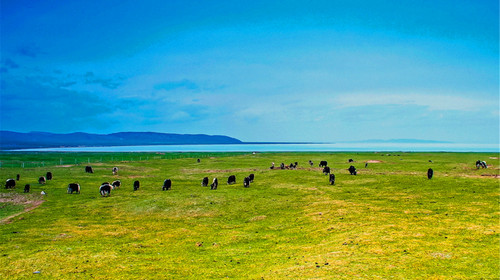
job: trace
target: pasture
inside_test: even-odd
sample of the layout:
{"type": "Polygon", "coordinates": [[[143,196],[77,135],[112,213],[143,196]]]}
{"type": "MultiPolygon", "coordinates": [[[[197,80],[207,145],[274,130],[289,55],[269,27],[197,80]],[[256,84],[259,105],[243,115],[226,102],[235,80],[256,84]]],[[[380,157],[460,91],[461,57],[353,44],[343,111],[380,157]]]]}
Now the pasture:
{"type": "Polygon", "coordinates": [[[500,275],[499,155],[495,153],[344,153],[210,153],[134,154],[102,153],[1,153],[0,228],[0,279],[345,279],[498,279],[500,275]],[[99,188],[102,182],[120,180],[122,185],[107,197],[100,197],[99,188]],[[324,159],[336,177],[335,185],[330,185],[318,164],[324,159]],[[220,180],[216,191],[200,185],[204,176],[220,180]],[[296,170],[268,169],[273,161],[276,166],[298,162],[296,170]],[[67,185],[75,182],[81,185],[81,194],[66,194],[67,185]],[[20,179],[14,189],[4,189],[5,179],[14,178],[20,173],[20,179]],[[38,179],[49,171],[53,173],[53,178],[44,185],[38,184],[38,179]],[[243,179],[251,173],[256,175],[249,188],[243,188],[243,179]],[[172,179],[172,190],[161,191],[164,179],[172,179]],[[475,163],[478,158],[488,163],[488,169],[476,169],[475,163]],[[226,185],[228,175],[236,175],[236,185],[226,185]],[[357,176],[349,175],[349,165],[357,167],[357,176]],[[94,174],[83,172],[86,165],[93,166],[94,174]],[[133,191],[134,180],[140,180],[140,190],[133,191]],[[31,193],[23,193],[24,184],[31,184],[31,193]],[[434,169],[434,178],[427,179],[428,168],[434,169]],[[114,166],[120,169],[115,176],[111,171],[114,166]]]}

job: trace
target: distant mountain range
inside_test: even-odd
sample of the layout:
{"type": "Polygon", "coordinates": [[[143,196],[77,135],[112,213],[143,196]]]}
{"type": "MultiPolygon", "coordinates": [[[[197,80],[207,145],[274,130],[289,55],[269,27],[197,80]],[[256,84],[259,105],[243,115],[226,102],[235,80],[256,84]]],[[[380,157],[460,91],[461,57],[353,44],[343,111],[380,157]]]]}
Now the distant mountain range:
{"type": "Polygon", "coordinates": [[[228,136],[195,134],[178,134],[147,132],[123,132],[108,134],[93,134],[80,132],[65,134],[61,134],[42,132],[35,132],[23,133],[8,131],[0,131],[0,150],[24,149],[33,148],[73,147],[110,146],[158,145],[191,144],[242,144],[240,140],[228,136]]]}

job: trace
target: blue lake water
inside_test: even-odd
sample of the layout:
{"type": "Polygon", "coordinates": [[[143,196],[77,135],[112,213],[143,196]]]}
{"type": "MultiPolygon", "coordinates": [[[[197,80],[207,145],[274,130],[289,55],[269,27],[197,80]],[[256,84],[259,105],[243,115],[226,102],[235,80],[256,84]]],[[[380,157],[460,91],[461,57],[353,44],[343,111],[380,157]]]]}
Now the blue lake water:
{"type": "Polygon", "coordinates": [[[28,149],[18,150],[16,151],[41,151],[64,152],[328,152],[351,151],[385,151],[424,152],[489,152],[500,153],[500,148],[499,144],[467,144],[445,143],[335,143],[333,144],[232,144],[210,145],[159,145],[137,146],[125,146],[91,147],[61,148],[28,149]]]}

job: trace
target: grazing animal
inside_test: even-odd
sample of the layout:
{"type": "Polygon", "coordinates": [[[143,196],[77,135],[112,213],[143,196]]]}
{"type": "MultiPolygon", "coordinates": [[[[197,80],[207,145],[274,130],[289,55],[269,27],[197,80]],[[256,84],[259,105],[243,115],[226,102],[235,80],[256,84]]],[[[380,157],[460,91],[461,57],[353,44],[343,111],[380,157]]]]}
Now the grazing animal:
{"type": "Polygon", "coordinates": [[[250,180],[250,182],[253,182],[254,180],[254,174],[253,173],[248,176],[248,177],[250,180]]]}
{"type": "Polygon", "coordinates": [[[310,160],[309,159],[309,163],[311,167],[313,166],[313,162],[310,160]]]}
{"type": "Polygon", "coordinates": [[[350,175],[357,175],[357,171],[355,167],[351,165],[348,169],[350,173],[350,175]]]}
{"type": "Polygon", "coordinates": [[[355,161],[353,159],[349,159],[348,162],[350,163],[355,161]]]}
{"type": "Polygon", "coordinates": [[[327,166],[327,161],[320,161],[319,167],[323,167],[327,166]]]}
{"type": "Polygon", "coordinates": [[[30,191],[30,184],[26,184],[24,188],[24,193],[29,193],[30,191]]]}
{"type": "Polygon", "coordinates": [[[17,174],[16,177],[16,181],[19,181],[20,179],[20,174],[17,174]]]}
{"type": "Polygon", "coordinates": [[[270,169],[274,169],[275,165],[273,161],[272,164],[270,168],[270,169]]]}
{"type": "Polygon", "coordinates": [[[85,168],[85,172],[88,173],[93,173],[93,168],[90,166],[86,166],[85,168]]]}
{"type": "Polygon", "coordinates": [[[39,177],[38,182],[40,184],[45,184],[46,182],[46,178],[44,176],[40,176],[42,177],[39,177]]]}
{"type": "Polygon", "coordinates": [[[329,176],[329,182],[332,186],[333,185],[335,184],[335,176],[332,172],[329,176]]]}
{"type": "Polygon", "coordinates": [[[46,175],[46,179],[48,180],[52,180],[53,176],[52,172],[47,172],[46,175]]]}
{"type": "Polygon", "coordinates": [[[198,163],[202,162],[201,161],[198,157],[197,162],[198,163]]]}
{"type": "Polygon", "coordinates": [[[365,163],[365,168],[369,167],[368,166],[368,162],[365,163]]]}
{"type": "Polygon", "coordinates": [[[16,181],[13,179],[7,179],[6,181],[5,188],[8,189],[14,188],[16,185],[16,181]]]}
{"type": "Polygon", "coordinates": [[[432,179],[433,177],[434,172],[432,168],[429,168],[427,172],[427,175],[428,179],[432,179]]]}
{"type": "Polygon", "coordinates": [[[133,187],[134,191],[137,191],[138,190],[140,186],[140,183],[137,179],[135,182],[134,180],[133,187]]]}
{"type": "Polygon", "coordinates": [[[172,183],[170,179],[168,179],[164,180],[164,181],[162,189],[163,191],[168,190],[172,189],[171,188],[172,183]]]}
{"type": "Polygon", "coordinates": [[[218,186],[218,180],[219,179],[215,178],[214,177],[213,182],[211,185],[211,190],[216,190],[218,186]]]}
{"type": "Polygon", "coordinates": [[[207,186],[208,186],[208,185],[209,180],[208,177],[204,177],[202,180],[201,186],[204,186],[202,187],[207,186]]]}
{"type": "Polygon", "coordinates": [[[323,173],[326,175],[330,174],[330,167],[326,166],[323,168],[323,173]]]}
{"type": "Polygon", "coordinates": [[[250,187],[250,179],[249,177],[245,177],[243,181],[243,186],[246,188],[250,187]]]}
{"type": "Polygon", "coordinates": [[[118,167],[113,167],[112,170],[112,174],[115,175],[116,175],[118,171],[118,167]]]}
{"type": "Polygon", "coordinates": [[[285,164],[283,163],[280,164],[280,169],[285,169],[285,164]]]}
{"type": "MultiPolygon", "coordinates": [[[[72,183],[68,184],[68,186],[67,193],[70,194],[74,193],[72,192],[77,192],[75,193],[80,194],[80,185],[77,183],[72,183]]],[[[101,194],[102,196],[102,193],[101,194]]]]}
{"type": "Polygon", "coordinates": [[[487,165],[485,161],[478,160],[477,162],[476,160],[476,167],[477,169],[482,168],[487,168],[487,165]]]}
{"type": "Polygon", "coordinates": [[[121,186],[121,182],[120,180],[116,180],[114,181],[113,181],[111,185],[112,185],[113,189],[118,188],[121,186]]]}
{"type": "Polygon", "coordinates": [[[231,185],[232,184],[236,183],[236,179],[235,175],[230,175],[227,180],[227,184],[231,185]]]}
{"type": "Polygon", "coordinates": [[[100,186],[99,191],[101,195],[101,196],[106,197],[104,196],[109,196],[112,188],[111,185],[107,184],[104,184],[100,186]]]}
{"type": "Polygon", "coordinates": [[[46,192],[42,190],[40,194],[42,195],[46,195],[47,193],[46,192]]]}

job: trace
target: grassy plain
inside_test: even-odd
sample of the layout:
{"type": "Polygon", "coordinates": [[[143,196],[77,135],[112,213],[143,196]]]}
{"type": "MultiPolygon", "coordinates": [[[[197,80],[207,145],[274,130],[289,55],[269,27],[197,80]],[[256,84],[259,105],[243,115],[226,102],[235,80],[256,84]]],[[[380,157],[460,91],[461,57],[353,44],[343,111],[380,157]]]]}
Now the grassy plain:
{"type": "Polygon", "coordinates": [[[499,154],[493,153],[366,153],[293,153],[173,154],[2,153],[0,159],[5,162],[0,169],[1,182],[20,174],[21,178],[14,190],[0,189],[0,279],[337,279],[498,279],[500,275],[499,154]],[[112,191],[111,197],[100,197],[98,190],[100,183],[120,179],[123,187],[112,191]],[[319,160],[326,160],[337,178],[336,185],[330,185],[318,166],[319,160]],[[270,162],[283,163],[300,162],[297,170],[269,170],[270,162]],[[219,187],[216,191],[200,185],[204,176],[219,178],[219,187]],[[66,194],[67,183],[78,182],[82,188],[81,194],[66,194]],[[40,186],[36,179],[51,170],[55,178],[40,186]],[[243,188],[242,181],[250,172],[256,175],[250,188],[243,188]],[[161,191],[162,181],[168,177],[173,181],[172,191],[161,191]],[[348,175],[349,159],[353,159],[359,175],[348,175]],[[489,169],[475,169],[477,159],[488,161],[489,169]],[[227,176],[235,174],[238,184],[226,185],[227,176]],[[30,196],[23,194],[23,185],[30,183],[32,188],[30,196]],[[434,168],[434,179],[428,180],[426,176],[427,168],[434,168]],[[84,173],[84,167],[90,162],[95,174],[84,173]],[[134,192],[132,186],[134,180],[142,182],[140,189],[134,192]],[[43,203],[30,211],[22,212],[23,208],[35,207],[40,199],[43,203]],[[118,175],[111,175],[112,166],[119,167],[118,175]],[[45,163],[28,165],[22,168],[21,162],[45,163]],[[313,168],[308,165],[309,159],[314,162],[313,168]],[[14,212],[21,215],[9,218],[14,212]],[[46,196],[38,195],[44,189],[46,196]]]}

